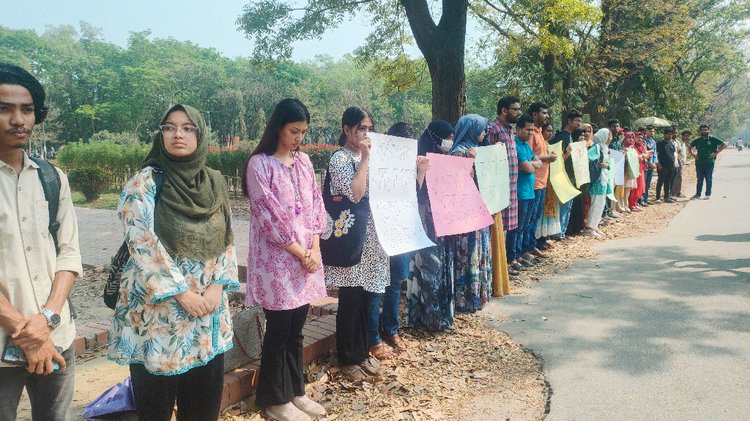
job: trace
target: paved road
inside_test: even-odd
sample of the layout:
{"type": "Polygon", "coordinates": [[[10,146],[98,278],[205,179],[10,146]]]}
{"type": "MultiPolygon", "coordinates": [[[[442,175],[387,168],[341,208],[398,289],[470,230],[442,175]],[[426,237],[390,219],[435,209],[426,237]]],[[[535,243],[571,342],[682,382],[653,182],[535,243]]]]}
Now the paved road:
{"type": "Polygon", "coordinates": [[[604,242],[597,261],[578,264],[563,277],[541,282],[526,296],[509,296],[490,305],[488,311],[509,315],[506,323],[496,326],[544,358],[546,375],[552,389],[550,420],[750,420],[750,250],[750,153],[728,150],[723,153],[715,171],[713,199],[706,201],[691,201],[662,232],[644,237],[604,242]]]}
{"type": "MultiPolygon", "coordinates": [[[[97,266],[110,264],[111,259],[122,243],[123,239],[122,226],[117,217],[116,211],[109,210],[82,208],[76,208],[76,213],[79,225],[79,240],[83,263],[88,265],[97,266]]],[[[236,247],[240,265],[245,266],[248,249],[248,220],[233,219],[233,228],[236,247]]]]}

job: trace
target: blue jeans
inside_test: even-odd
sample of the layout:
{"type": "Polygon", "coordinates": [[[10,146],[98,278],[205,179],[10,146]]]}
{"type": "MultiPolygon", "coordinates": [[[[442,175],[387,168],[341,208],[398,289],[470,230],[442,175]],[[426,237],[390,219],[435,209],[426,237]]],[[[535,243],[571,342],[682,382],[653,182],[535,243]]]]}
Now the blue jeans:
{"type": "Polygon", "coordinates": [[[571,200],[565,203],[559,205],[559,213],[561,228],[561,232],[560,237],[564,236],[569,224],[571,212],[573,202],[573,198],[571,200]]]}
{"type": "Polygon", "coordinates": [[[714,167],[714,163],[696,163],[697,185],[696,192],[696,196],[700,196],[703,189],[704,178],[706,185],[705,196],[710,197],[712,193],[712,178],[714,167]]]}
{"type": "Polygon", "coordinates": [[[537,245],[536,234],[537,226],[543,210],[543,206],[546,190],[545,188],[543,188],[534,190],[535,198],[534,196],[532,207],[530,211],[530,220],[526,231],[524,237],[523,252],[529,252],[535,249],[537,245]]]}
{"type": "Polygon", "coordinates": [[[382,342],[379,332],[380,325],[382,325],[382,330],[384,335],[391,336],[398,333],[399,321],[400,292],[403,281],[409,277],[409,266],[411,261],[414,256],[415,252],[408,252],[403,254],[390,257],[390,275],[391,281],[390,285],[385,288],[385,293],[382,294],[372,293],[368,311],[368,346],[372,347],[382,342]],[[380,309],[381,300],[382,302],[382,315],[380,309]]]}
{"type": "Polygon", "coordinates": [[[518,259],[525,252],[524,247],[526,234],[531,218],[531,213],[534,203],[534,199],[518,199],[518,227],[514,247],[514,259],[518,259]]]}
{"type": "Polygon", "coordinates": [[[648,168],[645,172],[645,191],[641,198],[642,203],[643,202],[647,202],[648,201],[650,186],[652,181],[653,175],[653,170],[648,168]]]}

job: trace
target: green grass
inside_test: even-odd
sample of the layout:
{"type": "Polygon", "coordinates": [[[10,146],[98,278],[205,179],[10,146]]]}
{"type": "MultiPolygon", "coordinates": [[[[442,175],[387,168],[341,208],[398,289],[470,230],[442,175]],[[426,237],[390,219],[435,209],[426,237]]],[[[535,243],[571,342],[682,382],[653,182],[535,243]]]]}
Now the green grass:
{"type": "Polygon", "coordinates": [[[72,198],[74,206],[100,209],[105,209],[116,210],[119,199],[119,192],[108,192],[102,193],[98,199],[92,202],[86,203],[83,193],[76,191],[72,191],[72,198]]]}

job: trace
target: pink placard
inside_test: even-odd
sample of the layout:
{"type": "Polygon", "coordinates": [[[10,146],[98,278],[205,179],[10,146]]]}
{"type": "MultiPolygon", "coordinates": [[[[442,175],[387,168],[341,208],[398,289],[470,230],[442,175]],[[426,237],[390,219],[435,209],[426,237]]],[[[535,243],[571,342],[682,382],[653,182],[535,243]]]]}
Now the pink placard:
{"type": "Polygon", "coordinates": [[[487,227],[494,222],[480,194],[472,176],[473,159],[453,156],[427,153],[427,157],[431,163],[426,175],[426,180],[436,235],[441,236],[460,234],[475,231],[487,227]]]}

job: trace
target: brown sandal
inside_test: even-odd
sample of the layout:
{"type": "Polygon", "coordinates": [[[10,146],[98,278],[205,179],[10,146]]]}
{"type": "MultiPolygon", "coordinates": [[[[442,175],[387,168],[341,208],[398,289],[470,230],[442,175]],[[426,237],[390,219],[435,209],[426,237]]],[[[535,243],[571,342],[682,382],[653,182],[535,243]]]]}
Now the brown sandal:
{"type": "Polygon", "coordinates": [[[378,360],[382,361],[383,360],[391,359],[395,357],[395,354],[389,348],[386,344],[382,342],[369,348],[369,353],[371,354],[378,360]]]}
{"type": "Polygon", "coordinates": [[[365,361],[360,364],[360,368],[367,374],[373,376],[378,376],[380,372],[380,363],[374,358],[368,357],[365,361]]]}
{"type": "Polygon", "coordinates": [[[389,335],[383,335],[383,339],[387,342],[398,352],[404,352],[407,348],[406,343],[402,340],[398,334],[387,336],[389,335]]]}
{"type": "Polygon", "coordinates": [[[340,371],[344,376],[348,380],[354,383],[359,383],[366,379],[368,376],[361,366],[357,365],[353,365],[349,366],[344,366],[340,367],[340,371]]]}

